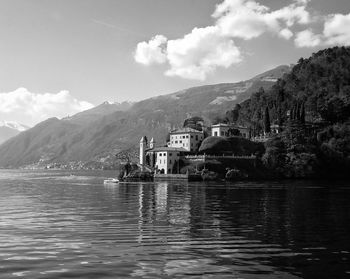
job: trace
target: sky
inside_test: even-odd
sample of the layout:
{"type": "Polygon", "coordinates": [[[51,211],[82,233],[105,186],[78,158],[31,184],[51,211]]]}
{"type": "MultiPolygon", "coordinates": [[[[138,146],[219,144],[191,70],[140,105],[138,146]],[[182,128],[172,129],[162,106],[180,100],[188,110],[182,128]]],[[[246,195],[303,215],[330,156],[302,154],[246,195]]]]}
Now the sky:
{"type": "Polygon", "coordinates": [[[300,57],[307,57],[318,50],[333,46],[350,44],[350,0],[150,0],[0,0],[0,120],[15,121],[32,126],[49,117],[64,117],[92,107],[105,101],[120,102],[128,100],[135,101],[173,92],[195,86],[245,80],[279,65],[296,63],[300,57]]]}

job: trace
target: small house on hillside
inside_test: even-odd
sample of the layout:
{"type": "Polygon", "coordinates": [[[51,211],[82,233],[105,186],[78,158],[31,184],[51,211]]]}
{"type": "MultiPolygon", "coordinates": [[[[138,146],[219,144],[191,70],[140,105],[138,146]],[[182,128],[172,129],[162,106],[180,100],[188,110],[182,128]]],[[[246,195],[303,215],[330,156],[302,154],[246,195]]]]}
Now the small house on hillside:
{"type": "Polygon", "coordinates": [[[241,136],[241,137],[249,139],[250,137],[250,133],[249,128],[241,126],[239,126],[231,124],[221,123],[217,123],[219,124],[212,125],[211,128],[211,136],[224,137],[229,137],[234,135],[241,136]]]}

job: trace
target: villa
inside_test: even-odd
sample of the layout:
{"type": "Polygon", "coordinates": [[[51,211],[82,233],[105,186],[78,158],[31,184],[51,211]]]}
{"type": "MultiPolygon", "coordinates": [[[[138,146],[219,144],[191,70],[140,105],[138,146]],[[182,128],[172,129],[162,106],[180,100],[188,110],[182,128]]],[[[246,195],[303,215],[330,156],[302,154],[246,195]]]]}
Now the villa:
{"type": "Polygon", "coordinates": [[[158,172],[165,174],[175,174],[179,173],[179,161],[181,157],[191,153],[197,152],[201,143],[204,139],[204,135],[203,131],[199,131],[191,128],[185,128],[176,130],[170,132],[170,140],[167,144],[167,146],[162,146],[156,147],[153,137],[148,146],[148,143],[146,137],[142,137],[140,141],[140,165],[149,167],[156,170],[158,172]]]}
{"type": "Polygon", "coordinates": [[[199,148],[200,144],[203,140],[204,139],[204,135],[203,131],[199,131],[191,128],[182,128],[184,129],[175,130],[170,132],[170,140],[167,144],[168,147],[184,148],[186,151],[191,152],[197,152],[199,148]]]}
{"type": "MultiPolygon", "coordinates": [[[[157,146],[153,138],[148,144],[146,137],[142,137],[140,141],[140,165],[144,168],[149,168],[159,174],[169,175],[170,174],[179,174],[180,170],[180,160],[197,153],[201,144],[205,137],[204,132],[186,126],[185,128],[174,130],[169,133],[169,140],[165,146],[157,146]]],[[[248,128],[229,124],[220,123],[211,126],[211,136],[222,137],[228,137],[235,135],[250,139],[250,132],[248,128]]]]}

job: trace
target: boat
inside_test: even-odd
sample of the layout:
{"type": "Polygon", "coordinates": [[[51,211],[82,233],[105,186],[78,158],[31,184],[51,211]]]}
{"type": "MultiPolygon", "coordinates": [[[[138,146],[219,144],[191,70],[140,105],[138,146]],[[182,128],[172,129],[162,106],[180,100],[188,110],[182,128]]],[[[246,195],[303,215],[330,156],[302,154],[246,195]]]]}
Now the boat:
{"type": "Polygon", "coordinates": [[[118,184],[119,182],[119,180],[115,178],[109,178],[105,180],[104,179],[104,184],[118,184]]]}

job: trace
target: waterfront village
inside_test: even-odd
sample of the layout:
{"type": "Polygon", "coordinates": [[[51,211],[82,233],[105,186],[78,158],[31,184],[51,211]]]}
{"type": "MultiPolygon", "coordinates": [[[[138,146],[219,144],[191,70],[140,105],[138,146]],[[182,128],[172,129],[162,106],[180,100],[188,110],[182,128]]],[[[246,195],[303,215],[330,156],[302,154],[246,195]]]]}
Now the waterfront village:
{"type": "MultiPolygon", "coordinates": [[[[202,145],[217,146],[226,145],[230,138],[236,141],[231,144],[251,143],[250,151],[255,151],[259,149],[255,146],[261,146],[271,135],[279,132],[279,125],[271,125],[269,134],[265,133],[261,135],[253,137],[249,128],[227,123],[219,123],[208,127],[209,134],[208,137],[202,128],[198,129],[187,127],[170,131],[168,138],[167,143],[162,145],[157,143],[153,137],[149,142],[146,136],[142,137],[139,143],[139,161],[137,170],[133,172],[128,168],[124,168],[120,174],[119,179],[130,180],[141,179],[139,180],[160,179],[168,180],[175,179],[198,180],[213,180],[219,178],[221,173],[226,178],[241,178],[248,177],[248,173],[242,173],[240,166],[244,165],[245,167],[252,168],[256,167],[256,154],[245,150],[236,154],[229,148],[216,150],[212,148],[205,149],[202,145]]],[[[204,123],[200,123],[201,128],[204,123]]]]}

